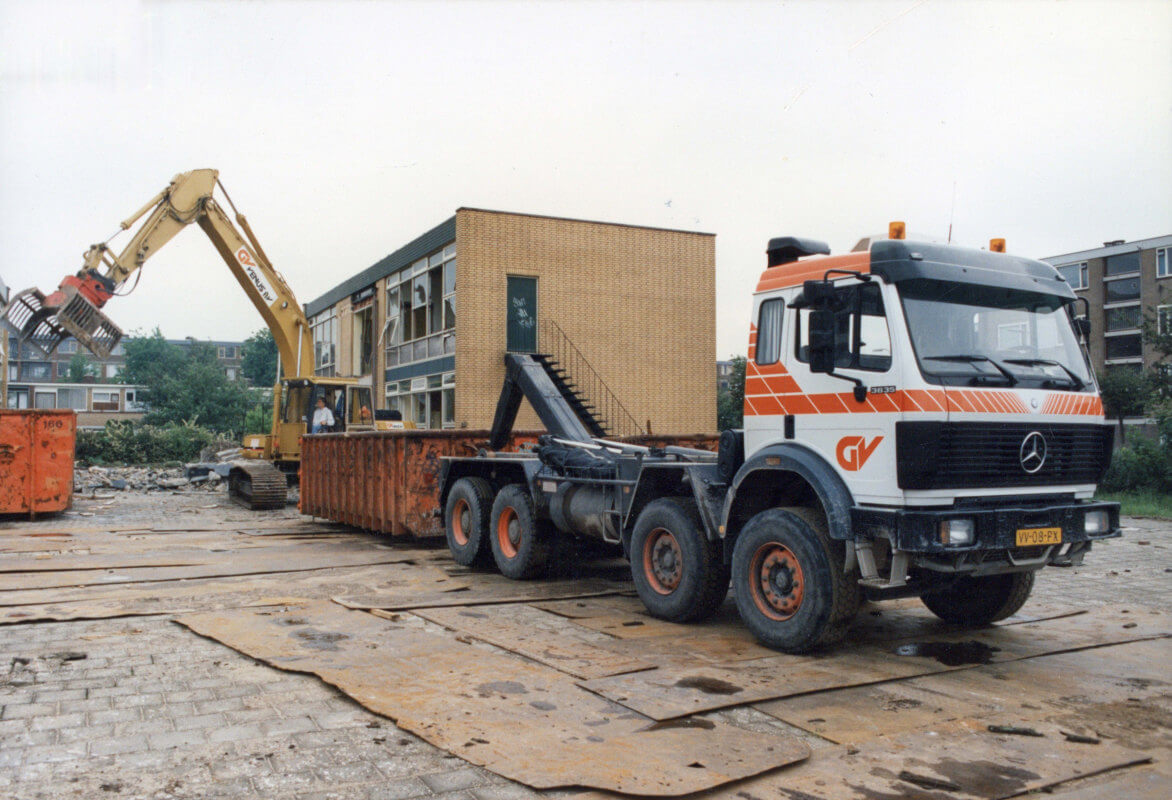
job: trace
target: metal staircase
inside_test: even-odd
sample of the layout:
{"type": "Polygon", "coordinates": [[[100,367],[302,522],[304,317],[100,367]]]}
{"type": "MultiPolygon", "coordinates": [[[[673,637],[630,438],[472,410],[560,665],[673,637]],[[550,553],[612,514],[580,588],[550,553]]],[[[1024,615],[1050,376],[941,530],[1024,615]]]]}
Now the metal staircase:
{"type": "Polygon", "coordinates": [[[575,414],[592,435],[600,438],[633,436],[645,434],[643,429],[572,341],[552,319],[540,320],[539,337],[539,352],[531,355],[543,368],[575,414]]]}

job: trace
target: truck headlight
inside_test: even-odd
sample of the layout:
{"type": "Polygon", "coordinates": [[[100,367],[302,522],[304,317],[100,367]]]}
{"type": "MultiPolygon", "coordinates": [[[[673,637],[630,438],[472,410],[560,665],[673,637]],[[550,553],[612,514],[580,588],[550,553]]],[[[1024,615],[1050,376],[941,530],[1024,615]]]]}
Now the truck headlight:
{"type": "Polygon", "coordinates": [[[975,540],[975,527],[973,518],[955,518],[940,521],[939,526],[939,533],[941,544],[955,546],[968,546],[973,544],[975,540]]]}
{"type": "Polygon", "coordinates": [[[1085,516],[1085,534],[1090,535],[1106,534],[1109,530],[1109,515],[1107,511],[1102,509],[1088,511],[1085,516]]]}

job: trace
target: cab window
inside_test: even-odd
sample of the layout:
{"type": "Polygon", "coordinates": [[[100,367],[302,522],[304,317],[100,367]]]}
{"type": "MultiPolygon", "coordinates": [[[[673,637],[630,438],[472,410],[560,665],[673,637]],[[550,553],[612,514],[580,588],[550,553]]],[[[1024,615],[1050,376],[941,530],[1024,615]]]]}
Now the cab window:
{"type": "Polygon", "coordinates": [[[755,354],[755,362],[760,365],[776,363],[780,359],[782,324],[782,315],[785,303],[779,298],[764,301],[760,307],[759,313],[755,354]]]}
{"type": "MultiPolygon", "coordinates": [[[[881,292],[878,284],[871,282],[839,288],[836,292],[835,314],[836,328],[836,369],[851,369],[884,372],[890,369],[892,362],[890,338],[881,292]]],[[[796,316],[797,333],[795,355],[798,360],[807,363],[809,308],[801,308],[796,316]]]]}

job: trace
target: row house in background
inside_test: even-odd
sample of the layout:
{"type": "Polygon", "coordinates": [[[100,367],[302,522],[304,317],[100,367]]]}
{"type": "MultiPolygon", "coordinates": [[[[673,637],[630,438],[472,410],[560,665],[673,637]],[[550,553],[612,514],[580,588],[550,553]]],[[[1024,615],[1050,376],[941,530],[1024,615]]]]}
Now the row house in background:
{"type": "MultiPolygon", "coordinates": [[[[715,360],[714,236],[709,234],[460,207],[453,216],[305,305],[313,332],[317,375],[356,376],[371,385],[380,408],[395,410],[424,428],[490,428],[504,376],[506,352],[541,353],[553,359],[612,435],[634,434],[651,427],[655,432],[704,433],[715,431],[715,393],[710,367],[715,360]]],[[[541,427],[526,404],[517,420],[520,427],[541,427]]]]}
{"type": "MultiPolygon", "coordinates": [[[[82,427],[100,426],[111,420],[140,420],[146,411],[139,399],[141,387],[121,384],[118,380],[125,361],[125,347],[120,342],[106,359],[97,359],[71,338],[64,340],[55,352],[46,359],[39,351],[25,343],[18,347],[15,337],[10,337],[6,407],[16,409],[72,409],[78,412],[78,424],[82,427]],[[86,358],[86,375],[71,375],[70,364],[80,351],[86,358]]],[[[203,341],[215,348],[218,361],[228,378],[234,380],[241,378],[242,343],[237,341],[203,341]]],[[[167,342],[187,350],[196,339],[168,340],[167,342]]]]}

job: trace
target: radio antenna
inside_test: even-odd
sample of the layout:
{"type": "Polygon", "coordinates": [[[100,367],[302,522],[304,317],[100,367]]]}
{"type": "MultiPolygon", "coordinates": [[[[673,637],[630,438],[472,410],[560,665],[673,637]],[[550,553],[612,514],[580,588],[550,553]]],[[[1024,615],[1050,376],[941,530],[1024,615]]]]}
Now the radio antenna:
{"type": "Polygon", "coordinates": [[[948,233],[948,243],[951,243],[952,232],[954,216],[955,212],[956,190],[957,183],[954,179],[952,199],[952,204],[950,212],[950,219],[948,233]]]}

